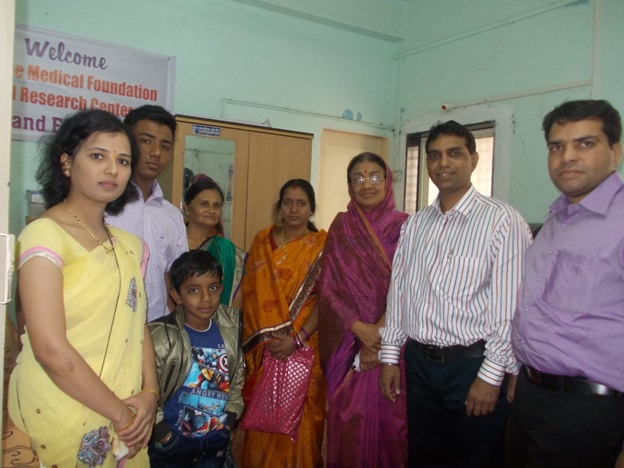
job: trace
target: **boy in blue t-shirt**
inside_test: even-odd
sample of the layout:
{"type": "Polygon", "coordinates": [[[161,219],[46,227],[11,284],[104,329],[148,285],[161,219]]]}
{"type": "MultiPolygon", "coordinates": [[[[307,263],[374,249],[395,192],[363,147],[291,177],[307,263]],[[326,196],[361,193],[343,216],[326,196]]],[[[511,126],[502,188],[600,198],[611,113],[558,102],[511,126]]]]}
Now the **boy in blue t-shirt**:
{"type": "Polygon", "coordinates": [[[202,468],[223,466],[232,431],[244,408],[241,392],[244,380],[243,354],[241,348],[241,311],[219,303],[222,286],[222,267],[210,253],[199,249],[184,253],[172,263],[170,274],[172,286],[171,293],[177,305],[176,311],[148,324],[155,350],[160,389],[161,406],[157,415],[157,422],[149,449],[151,468],[188,467],[202,468]]]}

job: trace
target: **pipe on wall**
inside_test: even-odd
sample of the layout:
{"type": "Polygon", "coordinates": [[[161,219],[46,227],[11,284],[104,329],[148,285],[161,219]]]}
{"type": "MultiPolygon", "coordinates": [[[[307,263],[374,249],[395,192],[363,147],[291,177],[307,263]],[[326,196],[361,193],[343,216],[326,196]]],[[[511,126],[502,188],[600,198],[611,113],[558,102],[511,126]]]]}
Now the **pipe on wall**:
{"type": "Polygon", "coordinates": [[[226,113],[226,107],[229,105],[235,105],[247,107],[252,107],[272,110],[274,111],[295,114],[324,119],[329,119],[364,126],[390,131],[394,131],[394,126],[375,123],[352,119],[344,118],[333,115],[305,111],[291,108],[245,101],[229,99],[224,98],[221,102],[221,118],[227,120],[226,113]]]}

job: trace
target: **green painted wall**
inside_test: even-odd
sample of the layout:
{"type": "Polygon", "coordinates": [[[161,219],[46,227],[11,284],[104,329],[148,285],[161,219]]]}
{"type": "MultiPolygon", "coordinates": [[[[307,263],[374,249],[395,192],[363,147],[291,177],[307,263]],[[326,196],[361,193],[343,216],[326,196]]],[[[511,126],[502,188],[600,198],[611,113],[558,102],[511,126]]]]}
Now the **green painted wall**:
{"type": "MultiPolygon", "coordinates": [[[[90,0],[19,0],[16,4],[16,22],[116,43],[176,57],[175,113],[239,121],[262,122],[268,118],[273,127],[314,133],[312,182],[316,184],[320,135],[323,128],[381,135],[392,135],[378,125],[392,127],[396,111],[393,104],[396,89],[394,52],[397,44],[271,12],[228,0],[109,0],[105,2],[90,0]],[[222,105],[223,99],[247,102],[251,105],[222,105]],[[256,107],[251,104],[270,105],[279,109],[256,107]],[[353,121],[338,118],[343,115],[353,115],[353,121]]],[[[23,226],[25,213],[24,190],[36,188],[34,173],[37,163],[38,144],[13,141],[11,179],[11,232],[19,232],[23,226]]]]}
{"type": "Polygon", "coordinates": [[[617,0],[572,1],[516,0],[483,0],[468,2],[461,0],[425,0],[413,3],[406,38],[397,55],[400,71],[398,128],[410,128],[415,120],[447,120],[461,114],[463,123],[469,123],[471,113],[504,109],[511,112],[510,132],[495,155],[495,179],[505,182],[495,187],[495,195],[510,202],[517,207],[529,222],[540,222],[547,212],[548,205],[558,194],[547,175],[545,139],[540,129],[543,116],[563,100],[594,98],[607,99],[624,114],[624,53],[621,46],[624,42],[624,2],[617,0]],[[446,101],[456,108],[450,112],[442,112],[439,106],[446,101]]]}
{"type": "MultiPolygon", "coordinates": [[[[624,51],[624,0],[419,0],[405,3],[406,15],[396,34],[405,38],[403,42],[386,41],[229,0],[110,0],[105,4],[91,0],[20,0],[15,7],[18,22],[177,56],[175,113],[244,121],[261,122],[268,118],[274,127],[314,133],[312,182],[316,185],[320,134],[326,128],[393,137],[392,167],[403,167],[401,136],[386,129],[408,130],[451,118],[467,123],[475,116],[506,114],[510,118],[499,123],[495,166],[495,195],[514,204],[530,222],[540,222],[557,193],[546,172],[546,150],[540,127],[543,116],[563,100],[595,97],[608,99],[624,113],[624,51]],[[451,112],[441,112],[440,105],[447,102],[455,107],[451,112]],[[247,102],[243,105],[222,104],[224,99],[247,102]],[[350,114],[356,122],[338,118],[350,114]]],[[[11,170],[11,233],[21,229],[25,212],[24,191],[37,185],[33,182],[37,144],[13,142],[11,170]]],[[[296,7],[296,2],[281,0],[281,4],[296,7]]]]}

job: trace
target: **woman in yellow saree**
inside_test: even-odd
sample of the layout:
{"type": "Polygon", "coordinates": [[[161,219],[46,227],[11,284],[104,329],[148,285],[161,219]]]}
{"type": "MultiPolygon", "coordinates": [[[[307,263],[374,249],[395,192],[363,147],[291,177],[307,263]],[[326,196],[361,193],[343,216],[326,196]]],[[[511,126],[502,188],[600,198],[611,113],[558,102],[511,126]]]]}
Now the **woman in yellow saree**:
{"type": "Polygon", "coordinates": [[[322,467],[321,447],[323,434],[325,395],[325,384],[318,355],[318,344],[316,298],[313,288],[318,272],[318,262],[326,237],[326,231],[319,231],[309,220],[316,208],[314,192],[309,182],[301,179],[294,179],[287,182],[280,191],[280,196],[274,210],[275,224],[259,232],[252,243],[243,279],[244,317],[243,344],[248,372],[245,392],[253,396],[254,385],[263,372],[262,359],[265,346],[276,359],[286,359],[304,344],[311,347],[315,354],[297,440],[293,443],[288,435],[253,431],[246,432],[243,454],[243,467],[322,467]],[[295,297],[306,299],[295,319],[291,321],[291,303],[295,297]]]}
{"type": "Polygon", "coordinates": [[[9,412],[16,426],[27,434],[43,465],[48,467],[117,466],[115,454],[123,458],[125,448],[129,451],[125,466],[147,467],[148,461],[145,447],[151,434],[158,395],[153,349],[145,324],[146,304],[142,275],[147,253],[138,237],[104,225],[103,212],[117,213],[135,193],[128,181],[138,154],[131,131],[109,112],[89,110],[77,113],[65,120],[53,138],[37,174],[48,210],[21,233],[18,243],[18,290],[27,331],[22,337],[23,348],[11,377],[9,393],[9,412]]]}

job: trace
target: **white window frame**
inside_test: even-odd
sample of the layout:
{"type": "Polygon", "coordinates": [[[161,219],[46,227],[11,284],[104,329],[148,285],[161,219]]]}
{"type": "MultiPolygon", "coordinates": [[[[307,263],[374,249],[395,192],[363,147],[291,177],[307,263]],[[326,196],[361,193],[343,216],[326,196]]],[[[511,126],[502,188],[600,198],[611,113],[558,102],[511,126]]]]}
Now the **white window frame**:
{"type": "Polygon", "coordinates": [[[495,105],[483,104],[459,108],[454,108],[450,111],[424,115],[407,121],[401,126],[399,143],[398,160],[393,169],[395,176],[394,193],[397,207],[405,208],[405,180],[404,176],[407,141],[407,134],[427,132],[435,124],[453,120],[462,123],[493,121],[496,135],[494,146],[495,161],[492,185],[492,195],[496,198],[510,203],[512,171],[512,154],[514,123],[513,122],[514,116],[512,107],[501,104],[495,105]]]}
{"type": "MultiPolygon", "coordinates": [[[[428,176],[426,165],[426,158],[420,156],[426,154],[425,144],[429,134],[429,131],[406,135],[405,199],[405,211],[411,214],[426,207],[434,201],[438,193],[437,187],[433,184],[428,176]],[[413,144],[408,144],[409,140],[415,140],[413,144]]],[[[472,176],[472,181],[477,191],[487,196],[492,196],[494,165],[495,122],[490,121],[465,125],[473,133],[476,143],[476,150],[479,154],[479,161],[476,169],[472,176]]]]}

